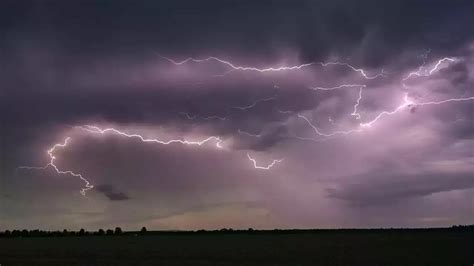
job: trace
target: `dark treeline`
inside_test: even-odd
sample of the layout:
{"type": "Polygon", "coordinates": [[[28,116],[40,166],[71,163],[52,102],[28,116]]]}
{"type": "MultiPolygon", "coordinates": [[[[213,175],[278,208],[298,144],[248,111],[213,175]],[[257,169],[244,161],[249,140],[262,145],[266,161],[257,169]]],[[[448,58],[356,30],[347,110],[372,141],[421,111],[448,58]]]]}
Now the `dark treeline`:
{"type": "Polygon", "coordinates": [[[25,230],[27,229],[19,230],[11,230],[13,231],[7,230],[0,233],[0,237],[50,237],[73,236],[116,236],[124,234],[124,233],[120,227],[116,227],[115,230],[109,229],[105,230],[100,228],[98,231],[90,232],[83,229],[78,230],[80,231],[69,231],[65,229],[62,231],[48,231],[36,229],[34,230],[25,230]]]}
{"type": "Polygon", "coordinates": [[[388,233],[386,232],[401,233],[406,232],[410,233],[419,232],[453,232],[474,233],[474,225],[456,225],[451,227],[441,228],[389,228],[367,229],[284,229],[262,230],[258,230],[251,228],[244,230],[235,230],[231,228],[225,228],[217,230],[202,230],[204,229],[193,231],[149,231],[144,227],[139,231],[123,231],[119,226],[114,229],[100,229],[96,231],[86,231],[85,229],[81,229],[78,231],[69,231],[65,229],[62,231],[28,230],[6,230],[0,233],[0,238],[33,237],[68,237],[72,236],[76,237],[93,236],[121,236],[128,235],[135,236],[173,234],[257,234],[301,234],[324,233],[332,233],[336,232],[347,233],[365,233],[369,232],[376,233],[388,233]]]}

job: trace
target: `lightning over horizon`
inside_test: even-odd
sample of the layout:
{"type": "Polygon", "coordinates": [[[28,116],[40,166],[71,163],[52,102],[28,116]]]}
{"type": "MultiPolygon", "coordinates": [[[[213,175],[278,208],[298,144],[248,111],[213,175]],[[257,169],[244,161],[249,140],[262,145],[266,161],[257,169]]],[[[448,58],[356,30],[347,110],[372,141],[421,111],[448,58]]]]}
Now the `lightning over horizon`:
{"type": "Polygon", "coordinates": [[[99,4],[87,1],[75,4],[52,0],[50,5],[39,1],[8,1],[0,22],[5,37],[1,42],[4,71],[0,71],[0,203],[0,231],[4,228],[113,228],[118,225],[127,230],[145,226],[151,230],[188,230],[231,228],[237,229],[383,227],[440,227],[473,223],[470,200],[474,195],[474,117],[474,26],[474,2],[458,1],[389,0],[377,4],[371,1],[249,1],[149,1],[145,4],[121,0],[99,4]]]}
{"type": "MultiPolygon", "coordinates": [[[[155,138],[146,138],[141,135],[137,134],[129,134],[114,128],[108,128],[102,129],[96,126],[88,125],[82,126],[76,126],[75,128],[91,133],[99,134],[103,135],[109,133],[118,135],[129,138],[135,138],[145,143],[154,143],[158,144],[167,145],[177,143],[188,145],[196,145],[200,146],[210,141],[216,141],[216,148],[222,148],[221,144],[223,141],[219,137],[213,136],[207,138],[200,141],[191,141],[179,139],[164,140],[160,140],[155,138]]],[[[67,147],[69,142],[72,139],[68,136],[63,143],[59,143],[48,149],[47,153],[50,158],[50,162],[46,165],[42,167],[28,166],[21,166],[17,169],[36,170],[44,170],[51,166],[58,174],[68,174],[75,177],[79,177],[83,181],[85,182],[85,187],[80,190],[80,192],[84,197],[87,191],[95,187],[81,174],[76,173],[70,170],[60,170],[55,163],[56,156],[54,155],[54,151],[58,148],[63,148],[67,147]]]]}
{"type": "MultiPolygon", "coordinates": [[[[460,102],[474,100],[474,96],[470,97],[452,98],[438,101],[418,102],[410,100],[406,92],[402,103],[391,111],[381,111],[370,121],[360,123],[358,128],[343,130],[338,130],[327,133],[323,132],[306,116],[300,113],[295,114],[297,117],[305,121],[316,135],[326,138],[331,138],[340,135],[348,135],[362,132],[364,128],[368,128],[384,117],[396,114],[407,107],[423,106],[430,105],[437,105],[454,102],[460,102]]],[[[216,148],[222,148],[221,143],[223,142],[219,136],[211,136],[199,141],[192,141],[181,139],[162,140],[154,138],[146,138],[139,134],[130,134],[114,128],[108,128],[102,129],[96,126],[88,125],[76,126],[75,128],[91,133],[104,135],[108,133],[118,135],[129,138],[135,138],[145,143],[153,143],[165,145],[176,143],[187,145],[195,145],[200,146],[211,141],[215,141],[216,148]]],[[[51,166],[58,174],[68,174],[79,178],[85,182],[85,186],[80,191],[82,195],[94,187],[82,174],[78,174],[70,170],[60,170],[55,163],[56,156],[52,153],[58,148],[66,148],[71,137],[67,137],[64,142],[53,145],[47,152],[50,158],[50,162],[46,165],[42,167],[21,166],[17,169],[38,170],[44,170],[51,166]]],[[[350,115],[360,120],[361,116],[358,111],[362,98],[363,89],[368,86],[360,84],[343,84],[335,87],[309,87],[313,90],[328,91],[347,88],[359,88],[358,97],[353,107],[353,111],[350,115]]],[[[424,76],[429,77],[433,72],[438,71],[441,64],[446,61],[453,62],[456,60],[446,57],[439,60],[432,68],[421,73],[424,63],[416,72],[412,72],[401,81],[405,81],[412,76],[424,76]]],[[[253,108],[259,103],[277,100],[276,96],[265,98],[254,100],[250,105],[242,106],[233,106],[232,108],[244,111],[253,108]]],[[[215,115],[207,116],[192,115],[186,112],[180,112],[179,114],[184,115],[187,119],[192,120],[199,118],[205,120],[217,119],[223,121],[228,118],[215,115]]],[[[248,159],[252,162],[255,169],[268,170],[278,163],[282,162],[284,159],[274,160],[267,166],[259,166],[254,158],[247,153],[248,159]]],[[[261,138],[262,134],[254,134],[238,129],[239,134],[257,138],[261,138]]],[[[180,62],[170,61],[176,64],[183,64],[189,61],[203,62],[202,60],[188,59],[180,62]]],[[[364,71],[360,69],[353,69],[356,71],[362,73],[367,80],[372,78],[366,76],[364,71]]],[[[294,114],[293,111],[278,111],[283,114],[294,114]]],[[[222,63],[226,62],[213,57],[209,57],[222,63]]],[[[301,137],[295,137],[302,140],[314,140],[301,137]]],[[[248,68],[234,67],[238,69],[246,70],[248,68]]],[[[272,71],[279,68],[268,68],[272,71]]],[[[231,67],[235,65],[228,63],[231,67]]],[[[329,122],[333,123],[332,118],[329,122]]]]}
{"type": "Polygon", "coordinates": [[[56,157],[54,153],[57,148],[63,148],[67,147],[69,143],[70,137],[67,137],[64,141],[63,143],[59,143],[55,144],[49,149],[48,148],[47,153],[50,159],[49,163],[44,166],[40,167],[28,166],[21,166],[17,168],[19,169],[34,170],[45,170],[50,167],[58,174],[65,174],[80,178],[85,184],[84,183],[84,188],[81,189],[80,192],[84,197],[87,191],[94,188],[94,187],[82,174],[76,173],[70,170],[60,170],[58,166],[55,163],[56,157]]]}
{"type": "MultiPolygon", "coordinates": [[[[217,148],[222,149],[221,145],[223,142],[218,136],[211,136],[199,141],[191,141],[180,139],[162,140],[154,138],[147,138],[139,134],[130,134],[111,127],[102,129],[96,126],[88,125],[83,126],[75,126],[74,128],[82,130],[90,133],[103,135],[108,133],[130,138],[134,138],[146,143],[152,143],[164,145],[169,145],[175,143],[200,146],[206,144],[207,142],[214,141],[217,148]]],[[[58,166],[54,163],[57,157],[53,154],[57,148],[66,148],[71,140],[71,137],[67,137],[64,142],[55,144],[49,149],[47,151],[50,161],[47,165],[39,167],[33,166],[20,166],[16,169],[35,170],[45,170],[49,167],[51,167],[55,170],[57,174],[67,174],[81,179],[85,183],[84,187],[79,191],[84,197],[87,191],[93,189],[94,187],[82,174],[76,173],[71,170],[60,170],[58,166]]],[[[256,160],[250,157],[250,156],[247,152],[247,157],[252,161],[255,169],[259,169],[268,170],[276,164],[282,162],[284,159],[274,160],[267,166],[258,166],[256,160]]],[[[249,136],[260,137],[260,135],[255,135],[241,131],[239,128],[238,133],[249,135],[249,136]]]]}

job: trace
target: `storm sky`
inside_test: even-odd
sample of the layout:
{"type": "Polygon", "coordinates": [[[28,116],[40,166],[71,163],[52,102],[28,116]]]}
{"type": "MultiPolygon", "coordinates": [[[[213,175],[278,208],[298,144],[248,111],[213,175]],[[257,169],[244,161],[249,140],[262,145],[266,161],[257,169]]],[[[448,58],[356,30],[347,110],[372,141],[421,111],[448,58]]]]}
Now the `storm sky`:
{"type": "Polygon", "coordinates": [[[145,226],[150,229],[292,228],[391,227],[432,227],[474,223],[474,1],[229,1],[3,1],[0,8],[1,49],[0,94],[1,130],[0,163],[0,229],[95,229],[119,226],[130,231],[145,226]]]}

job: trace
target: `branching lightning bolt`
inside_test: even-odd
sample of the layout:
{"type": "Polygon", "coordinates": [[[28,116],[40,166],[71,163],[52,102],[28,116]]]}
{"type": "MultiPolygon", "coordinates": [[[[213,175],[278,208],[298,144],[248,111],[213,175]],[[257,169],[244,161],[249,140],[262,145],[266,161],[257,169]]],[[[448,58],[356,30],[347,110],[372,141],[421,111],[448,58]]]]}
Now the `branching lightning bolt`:
{"type": "Polygon", "coordinates": [[[146,138],[141,135],[137,134],[129,134],[114,128],[108,128],[102,129],[96,126],[86,125],[84,126],[78,126],[77,128],[87,131],[91,133],[103,134],[110,133],[122,136],[129,138],[134,138],[138,139],[143,142],[150,143],[155,143],[159,144],[168,145],[173,143],[177,143],[189,145],[196,145],[200,146],[212,140],[216,141],[216,147],[222,148],[221,144],[223,141],[217,136],[211,136],[203,140],[199,141],[190,141],[181,139],[161,140],[154,138],[146,138]]]}
{"type": "MultiPolygon", "coordinates": [[[[223,142],[220,137],[215,136],[211,136],[205,139],[198,141],[191,141],[180,139],[162,140],[154,138],[147,138],[139,134],[130,134],[111,127],[102,129],[96,126],[88,125],[76,126],[75,128],[86,131],[86,132],[96,134],[113,134],[129,138],[134,138],[146,143],[153,143],[165,145],[176,143],[200,146],[211,141],[216,141],[216,148],[222,148],[221,143],[223,142]]],[[[71,138],[67,137],[63,143],[54,144],[51,148],[46,151],[50,159],[49,163],[42,167],[30,166],[21,166],[17,169],[36,170],[45,170],[50,167],[58,174],[67,174],[81,179],[85,183],[84,187],[79,192],[85,197],[87,191],[94,188],[94,187],[82,174],[74,172],[71,170],[61,170],[55,163],[56,158],[55,151],[59,148],[66,148],[68,145],[71,138]]],[[[258,166],[255,160],[247,153],[247,157],[253,162],[255,169],[261,169],[268,170],[277,163],[278,163],[284,160],[275,160],[267,166],[258,166]]]]}
{"type": "Polygon", "coordinates": [[[431,75],[439,70],[442,63],[445,62],[454,62],[458,61],[454,58],[446,57],[437,61],[437,63],[430,69],[426,69],[424,68],[425,64],[425,61],[423,61],[423,64],[419,67],[417,71],[411,72],[404,78],[403,77],[402,81],[406,81],[411,78],[415,76],[416,77],[426,77],[431,76],[431,75]]]}
{"type": "MultiPolygon", "coordinates": [[[[174,143],[177,143],[191,145],[196,145],[200,146],[208,142],[212,141],[216,141],[216,147],[221,148],[223,147],[221,146],[222,140],[218,137],[212,136],[200,141],[192,141],[177,139],[168,140],[166,141],[153,138],[146,138],[138,134],[130,134],[126,133],[114,128],[108,128],[102,129],[96,126],[87,125],[83,126],[76,126],[76,128],[83,130],[90,133],[103,134],[111,133],[129,138],[134,138],[138,139],[143,142],[148,143],[153,143],[167,145],[174,143]]],[[[80,193],[85,196],[86,192],[94,187],[82,174],[76,173],[70,170],[61,170],[55,163],[56,157],[54,153],[57,148],[63,148],[67,147],[69,142],[71,138],[67,137],[63,143],[59,143],[52,146],[47,152],[50,159],[50,162],[46,165],[42,167],[22,166],[18,167],[19,169],[36,170],[44,170],[50,167],[54,169],[58,174],[67,174],[76,177],[80,178],[85,184],[84,188],[80,189],[80,193]]]]}
{"type": "Polygon", "coordinates": [[[55,163],[56,157],[54,153],[57,148],[64,148],[68,145],[69,141],[72,138],[68,137],[64,140],[64,142],[63,143],[59,143],[55,144],[49,149],[47,151],[48,157],[49,155],[50,160],[48,164],[42,167],[22,166],[18,167],[18,169],[37,170],[45,170],[50,167],[58,174],[65,174],[80,178],[85,184],[83,188],[79,191],[84,197],[86,193],[85,192],[95,187],[81,174],[77,173],[76,173],[70,170],[60,170],[58,166],[55,163]]]}
{"type": "Polygon", "coordinates": [[[314,62],[304,63],[299,65],[287,66],[272,67],[260,68],[248,66],[240,66],[236,65],[229,61],[221,59],[217,57],[212,56],[202,59],[197,59],[190,57],[185,59],[181,61],[177,61],[168,57],[157,54],[161,58],[166,60],[175,65],[182,65],[191,62],[199,63],[208,62],[214,61],[226,65],[232,69],[220,76],[226,75],[232,71],[253,71],[262,73],[269,72],[275,72],[297,70],[315,65],[319,65],[325,67],[334,65],[347,67],[353,71],[357,72],[365,78],[370,80],[386,76],[382,68],[379,74],[373,75],[368,75],[363,68],[357,68],[347,63],[343,62],[314,62]]]}
{"type": "Polygon", "coordinates": [[[157,55],[162,58],[176,65],[182,65],[191,62],[199,63],[213,61],[221,63],[228,66],[233,70],[250,71],[254,71],[263,73],[264,72],[274,72],[288,70],[296,70],[300,69],[316,64],[315,62],[312,62],[298,65],[290,66],[271,67],[263,68],[252,67],[240,66],[235,65],[230,62],[213,56],[202,59],[197,59],[189,57],[181,61],[176,61],[168,57],[157,55]]]}
{"type": "MultiPolygon", "coordinates": [[[[404,101],[392,111],[383,111],[376,115],[373,120],[359,124],[359,128],[345,131],[335,131],[331,133],[323,133],[305,116],[301,114],[296,115],[306,121],[307,123],[317,135],[325,137],[331,137],[337,135],[346,135],[361,132],[363,128],[370,127],[383,117],[393,115],[407,107],[414,106],[437,105],[452,102],[456,102],[473,100],[474,97],[453,98],[439,101],[421,102],[415,102],[409,99],[407,94],[405,94],[404,101]]],[[[426,60],[428,52],[422,56],[424,62],[420,66],[417,71],[411,72],[401,81],[405,81],[415,76],[420,77],[427,77],[438,71],[439,71],[441,65],[445,62],[456,62],[456,58],[444,57],[436,62],[431,69],[425,69],[426,60]]],[[[310,89],[317,91],[326,91],[347,88],[359,87],[359,96],[355,105],[354,106],[354,111],[350,114],[356,117],[356,119],[361,119],[358,109],[360,102],[362,99],[362,90],[366,85],[352,84],[344,84],[334,87],[311,87],[310,89]]],[[[361,70],[362,75],[367,78],[367,75],[361,70]]],[[[381,73],[383,76],[383,71],[381,73]]]]}
{"type": "MultiPolygon", "coordinates": [[[[348,135],[361,132],[365,129],[371,127],[384,117],[394,115],[409,107],[419,106],[438,105],[456,102],[474,101],[474,96],[467,97],[453,98],[435,101],[417,102],[410,99],[406,93],[401,104],[392,110],[379,112],[372,120],[365,122],[361,122],[357,128],[348,130],[340,130],[327,133],[321,131],[309,118],[302,114],[291,111],[277,111],[283,114],[295,115],[299,118],[305,121],[309,126],[318,136],[324,138],[312,139],[298,137],[294,137],[299,139],[306,140],[319,141],[326,140],[332,137],[342,135],[348,135]]],[[[358,73],[365,79],[374,79],[386,76],[383,70],[379,73],[374,75],[368,75],[363,69],[355,67],[347,63],[339,62],[331,62],[327,63],[313,62],[292,66],[286,66],[262,68],[252,67],[238,66],[228,61],[215,57],[210,57],[203,59],[188,58],[182,61],[178,61],[159,55],[163,58],[176,65],[181,65],[191,62],[201,63],[202,62],[217,62],[229,67],[232,71],[254,71],[262,73],[282,71],[297,70],[314,65],[319,65],[324,67],[331,66],[344,66],[358,73]]],[[[106,128],[102,128],[91,125],[86,125],[74,127],[89,133],[106,135],[111,134],[136,139],[144,143],[151,143],[165,145],[176,143],[187,145],[195,145],[200,146],[210,142],[215,142],[216,148],[222,148],[223,140],[218,136],[211,136],[199,141],[191,141],[183,139],[177,139],[163,140],[155,138],[148,138],[136,133],[128,133],[112,127],[106,128]]],[[[57,174],[64,175],[70,175],[81,179],[85,184],[80,193],[85,196],[86,192],[94,187],[82,174],[69,170],[60,169],[56,164],[56,158],[55,151],[60,148],[63,149],[67,147],[71,138],[67,137],[62,143],[55,144],[47,150],[49,161],[46,165],[41,167],[27,166],[20,166],[19,169],[40,170],[45,170],[51,167],[57,174]]],[[[413,77],[426,77],[430,76],[439,70],[444,62],[456,62],[455,58],[446,57],[439,60],[429,69],[425,69],[426,55],[422,64],[417,71],[411,72],[401,81],[406,81],[413,77]]],[[[349,88],[359,88],[359,94],[351,116],[355,116],[359,120],[362,118],[358,111],[359,106],[362,99],[362,91],[367,85],[355,84],[345,84],[334,87],[313,87],[309,89],[317,91],[328,91],[349,88]]],[[[247,152],[247,158],[252,162],[254,169],[269,170],[277,164],[282,162],[283,159],[274,160],[266,166],[258,165],[257,161],[247,152]]],[[[188,113],[180,112],[189,120],[199,119],[210,120],[214,119],[225,120],[228,118],[216,115],[208,116],[192,115],[188,113]]],[[[254,107],[259,103],[276,100],[276,96],[260,99],[247,106],[238,106],[233,108],[245,111],[254,107]]],[[[238,133],[253,137],[262,137],[262,134],[254,134],[238,129],[238,133]]]]}
{"type": "Polygon", "coordinates": [[[360,123],[358,129],[353,129],[345,131],[335,131],[331,133],[324,133],[319,130],[315,125],[311,123],[310,119],[305,116],[301,114],[297,114],[297,116],[305,121],[313,130],[317,135],[325,137],[332,137],[338,135],[349,135],[349,134],[362,132],[362,129],[370,127],[374,124],[380,119],[385,116],[390,116],[395,114],[401,111],[407,107],[421,106],[434,105],[438,105],[453,102],[461,102],[474,100],[474,96],[468,97],[456,98],[452,98],[438,101],[420,102],[415,102],[409,99],[408,95],[406,92],[402,104],[398,105],[393,111],[383,111],[377,114],[371,121],[360,123]]]}
{"type": "Polygon", "coordinates": [[[363,127],[369,127],[371,126],[378,121],[381,117],[385,116],[389,116],[397,113],[407,107],[423,106],[432,105],[438,105],[453,102],[458,102],[469,101],[474,100],[474,96],[470,97],[456,98],[451,98],[443,100],[438,101],[420,102],[415,102],[411,100],[408,98],[408,94],[405,94],[404,100],[403,103],[396,108],[392,111],[384,111],[380,113],[371,121],[365,123],[361,123],[360,126],[363,127]]]}

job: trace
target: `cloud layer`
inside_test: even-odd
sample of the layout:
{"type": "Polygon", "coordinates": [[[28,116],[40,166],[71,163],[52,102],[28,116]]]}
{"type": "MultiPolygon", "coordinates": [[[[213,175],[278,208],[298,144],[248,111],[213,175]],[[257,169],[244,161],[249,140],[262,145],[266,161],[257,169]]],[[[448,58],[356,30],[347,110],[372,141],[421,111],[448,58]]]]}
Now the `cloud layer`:
{"type": "Polygon", "coordinates": [[[1,71],[0,105],[2,128],[0,228],[91,228],[121,226],[125,228],[183,229],[233,227],[285,228],[302,227],[439,226],[473,222],[474,150],[473,98],[474,46],[472,29],[474,5],[465,1],[389,1],[382,6],[376,1],[349,3],[345,1],[259,1],[150,2],[132,6],[128,1],[67,3],[23,3],[19,1],[2,10],[0,25],[6,37],[0,44],[5,71],[1,71]],[[58,169],[83,175],[95,186],[83,197],[79,192],[85,183],[69,173],[57,174],[58,169]],[[45,166],[50,160],[53,155],[57,169],[17,169],[18,166],[45,166]],[[46,153],[54,144],[63,142],[66,137],[70,138],[68,145],[46,153]],[[118,130],[100,132],[93,128],[118,130]]]}

